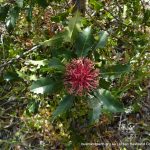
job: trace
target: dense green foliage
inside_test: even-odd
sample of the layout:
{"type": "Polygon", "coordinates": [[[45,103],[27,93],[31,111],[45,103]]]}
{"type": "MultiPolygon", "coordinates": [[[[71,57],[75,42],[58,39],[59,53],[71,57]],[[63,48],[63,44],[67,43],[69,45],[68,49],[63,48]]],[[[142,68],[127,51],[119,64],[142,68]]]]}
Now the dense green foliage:
{"type": "MultiPolygon", "coordinates": [[[[143,0],[104,1],[90,0],[86,4],[86,8],[85,13],[81,13],[80,10],[74,11],[75,6],[70,2],[63,0],[16,0],[12,1],[0,0],[0,34],[1,32],[0,57],[1,62],[0,69],[0,118],[1,122],[0,129],[0,149],[81,149],[81,143],[101,143],[130,142],[132,143],[150,141],[147,133],[145,136],[141,135],[141,128],[147,132],[149,132],[148,122],[147,117],[141,117],[150,112],[146,109],[148,98],[149,61],[150,35],[150,6],[143,0]],[[64,86],[64,81],[65,67],[73,58],[88,57],[95,63],[95,67],[100,70],[99,80],[99,87],[89,93],[82,96],[70,95],[64,86]],[[136,138],[131,138],[130,133],[125,136],[121,132],[121,128],[124,124],[127,128],[136,124],[136,138]],[[115,137],[119,135],[119,140],[115,137]],[[139,114],[140,118],[136,119],[139,114]]],[[[131,148],[130,145],[124,146],[122,145],[118,148],[131,148]]],[[[98,149],[98,146],[91,146],[91,149],[98,149]]],[[[106,149],[102,145],[100,149],[106,149]]],[[[114,148],[118,149],[117,144],[114,148]]],[[[142,148],[137,146],[134,148],[142,148]]]]}

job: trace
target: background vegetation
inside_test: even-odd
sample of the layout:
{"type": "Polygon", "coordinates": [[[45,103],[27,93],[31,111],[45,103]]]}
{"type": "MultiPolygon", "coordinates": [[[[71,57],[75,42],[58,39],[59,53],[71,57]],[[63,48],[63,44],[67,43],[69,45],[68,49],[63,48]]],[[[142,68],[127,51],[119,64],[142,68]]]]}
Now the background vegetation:
{"type": "Polygon", "coordinates": [[[87,1],[81,0],[74,0],[70,1],[64,0],[0,0],[0,58],[1,62],[0,67],[0,149],[5,150],[20,150],[33,149],[37,150],[62,149],[126,149],[150,149],[150,91],[149,78],[150,20],[150,5],[149,1],[143,0],[101,0],[91,0],[87,1]],[[65,66],[74,58],[80,57],[87,57],[94,61],[97,67],[100,71],[100,78],[99,87],[93,96],[78,96],[68,95],[63,85],[63,75],[65,71],[65,66]],[[85,146],[84,143],[109,143],[108,145],[91,145],[85,146]],[[142,145],[133,145],[128,143],[146,143],[142,145]],[[125,142],[127,145],[120,144],[125,142]],[[110,143],[116,143],[112,146],[110,143]]]}

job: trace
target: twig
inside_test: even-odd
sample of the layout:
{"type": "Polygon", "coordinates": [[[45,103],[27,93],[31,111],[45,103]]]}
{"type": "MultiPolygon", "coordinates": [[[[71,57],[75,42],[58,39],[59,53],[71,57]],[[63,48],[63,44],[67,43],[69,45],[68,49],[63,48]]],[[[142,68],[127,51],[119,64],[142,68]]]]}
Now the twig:
{"type": "MultiPolygon", "coordinates": [[[[143,17],[145,14],[145,12],[146,12],[143,0],[141,0],[142,9],[143,13],[143,17]]],[[[144,33],[146,33],[146,23],[144,21],[144,17],[143,18],[143,23],[144,33]]]]}
{"type": "Polygon", "coordinates": [[[68,5],[72,2],[70,0],[68,3],[68,0],[65,0],[66,5],[69,9],[70,5],[68,5]]]}
{"type": "MultiPolygon", "coordinates": [[[[106,29],[105,28],[101,26],[101,22],[100,22],[97,20],[92,16],[91,15],[86,9],[87,16],[88,15],[91,19],[92,20],[93,20],[95,24],[103,30],[106,31],[106,29]]],[[[112,33],[108,30],[107,31],[107,32],[111,37],[112,33]]],[[[119,38],[113,35],[114,38],[119,39],[119,38]]]]}
{"type": "Polygon", "coordinates": [[[5,60],[5,54],[4,45],[3,38],[4,34],[1,34],[1,43],[3,51],[3,57],[5,60]]]}
{"type": "MultiPolygon", "coordinates": [[[[92,19],[90,20],[93,20],[95,24],[103,30],[106,31],[107,30],[107,32],[109,35],[110,36],[111,36],[116,39],[119,40],[121,39],[122,40],[128,43],[129,45],[134,46],[133,43],[129,42],[125,39],[122,38],[124,37],[120,37],[120,38],[116,36],[111,32],[113,31],[109,31],[109,29],[106,29],[104,26],[103,28],[101,24],[103,23],[100,22],[92,16],[91,15],[88,11],[87,9],[86,11],[87,15],[92,19]]],[[[127,25],[126,25],[126,26],[130,27],[127,25]]],[[[123,25],[125,25],[124,23],[123,25]]],[[[106,10],[105,9],[105,11],[106,11],[106,10]]]]}
{"type": "Polygon", "coordinates": [[[104,10],[110,14],[111,14],[112,17],[116,20],[118,24],[121,24],[127,27],[130,27],[130,25],[124,24],[122,20],[120,19],[122,18],[117,18],[114,14],[113,16],[113,12],[112,14],[108,9],[104,7],[104,10]]]}
{"type": "Polygon", "coordinates": [[[31,52],[32,52],[41,46],[42,45],[37,45],[33,47],[29,50],[19,55],[18,55],[7,62],[6,62],[1,65],[0,64],[0,69],[14,62],[15,61],[16,61],[23,57],[31,52]]]}

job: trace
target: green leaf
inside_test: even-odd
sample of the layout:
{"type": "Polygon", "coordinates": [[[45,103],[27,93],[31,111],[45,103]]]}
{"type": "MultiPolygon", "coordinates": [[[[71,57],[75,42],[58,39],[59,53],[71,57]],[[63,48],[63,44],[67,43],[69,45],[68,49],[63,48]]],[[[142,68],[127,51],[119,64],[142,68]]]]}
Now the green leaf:
{"type": "Polygon", "coordinates": [[[89,123],[92,124],[99,121],[100,116],[102,112],[101,111],[101,105],[97,105],[99,106],[94,107],[92,111],[90,112],[91,114],[90,113],[89,123]]]}
{"type": "Polygon", "coordinates": [[[122,112],[124,111],[123,106],[119,101],[115,100],[115,98],[111,95],[110,91],[104,89],[100,89],[98,90],[93,94],[97,97],[95,98],[99,99],[101,101],[106,109],[111,112],[122,112]]]}
{"type": "Polygon", "coordinates": [[[33,65],[37,65],[39,69],[41,66],[45,66],[47,64],[47,60],[46,59],[42,60],[29,60],[25,62],[33,65]]]}
{"type": "Polygon", "coordinates": [[[81,25],[80,26],[81,22],[80,24],[81,20],[81,18],[79,14],[80,13],[76,13],[74,17],[69,20],[68,27],[66,27],[64,32],[57,33],[55,36],[50,39],[40,43],[41,45],[46,46],[61,47],[61,45],[65,42],[70,42],[73,38],[74,40],[77,35],[81,25]]]}
{"type": "Polygon", "coordinates": [[[76,54],[79,56],[86,56],[88,52],[92,47],[94,42],[94,38],[92,34],[92,30],[91,27],[88,27],[84,29],[83,32],[80,32],[78,38],[76,40],[75,44],[76,50],[76,54]]]}
{"type": "Polygon", "coordinates": [[[68,15],[69,13],[67,10],[66,12],[57,14],[56,16],[52,16],[51,19],[51,21],[58,22],[59,24],[60,21],[64,21],[68,15]]]}
{"type": "Polygon", "coordinates": [[[101,2],[97,2],[97,0],[91,0],[88,2],[94,6],[94,10],[95,10],[99,11],[103,6],[104,4],[101,2]]]}
{"type": "Polygon", "coordinates": [[[41,94],[39,93],[43,94],[47,93],[51,94],[55,92],[61,88],[61,82],[52,80],[50,77],[46,77],[48,78],[42,78],[34,82],[33,83],[30,88],[31,92],[33,92],[37,94],[41,94]]]}
{"type": "Polygon", "coordinates": [[[59,105],[53,113],[52,116],[52,120],[53,120],[60,115],[65,112],[72,107],[74,99],[74,96],[70,95],[66,95],[68,96],[64,96],[66,97],[61,101],[59,105]]]}
{"type": "Polygon", "coordinates": [[[6,18],[8,13],[9,7],[9,5],[3,5],[5,6],[0,6],[0,21],[5,21],[6,18]]]}
{"type": "Polygon", "coordinates": [[[102,67],[101,70],[101,74],[104,75],[118,75],[129,72],[131,69],[130,64],[115,64],[117,65],[113,65],[106,67],[102,67]]]}
{"type": "Polygon", "coordinates": [[[105,80],[106,79],[101,78],[99,82],[100,87],[104,89],[109,89],[109,88],[111,84],[110,82],[105,80]]]}
{"type": "Polygon", "coordinates": [[[78,33],[81,29],[82,24],[81,23],[81,17],[79,12],[76,12],[74,16],[75,17],[73,17],[69,19],[68,28],[69,32],[69,36],[71,40],[75,40],[78,34],[78,33]]]}
{"type": "Polygon", "coordinates": [[[28,105],[27,108],[27,113],[31,114],[32,113],[37,113],[38,112],[39,104],[40,104],[39,101],[32,100],[28,105]]]}
{"type": "Polygon", "coordinates": [[[10,9],[8,17],[6,20],[6,26],[8,30],[9,31],[10,31],[15,27],[17,20],[19,16],[20,8],[18,7],[14,7],[10,9]]]}
{"type": "Polygon", "coordinates": [[[106,44],[108,38],[108,34],[109,36],[108,32],[104,31],[101,31],[99,35],[99,40],[96,46],[96,50],[98,48],[103,48],[107,45],[106,44]]]}
{"type": "Polygon", "coordinates": [[[64,70],[65,68],[64,64],[57,58],[53,58],[48,62],[50,63],[48,63],[51,68],[54,68],[60,70],[64,70]]]}
{"type": "Polygon", "coordinates": [[[144,15],[143,22],[147,24],[146,25],[150,26],[150,9],[146,9],[148,10],[145,10],[144,15]]]}
{"type": "Polygon", "coordinates": [[[99,120],[99,118],[102,112],[101,113],[102,109],[102,104],[100,100],[94,97],[89,97],[88,100],[89,107],[92,108],[92,111],[90,111],[89,116],[89,123],[92,124],[99,120]]]}
{"type": "Polygon", "coordinates": [[[37,0],[35,1],[39,4],[38,5],[44,8],[45,8],[49,5],[48,4],[47,0],[37,0]]]}
{"type": "Polygon", "coordinates": [[[60,47],[63,43],[64,42],[68,41],[68,31],[66,30],[63,32],[59,33],[50,39],[40,43],[41,45],[46,46],[60,47]]]}
{"type": "Polygon", "coordinates": [[[25,0],[16,0],[16,4],[17,2],[18,7],[22,8],[23,6],[23,1],[25,0]]]}
{"type": "Polygon", "coordinates": [[[11,71],[7,72],[6,72],[3,77],[5,79],[3,80],[10,81],[15,80],[19,79],[19,78],[18,74],[14,71],[15,72],[9,72],[11,71]]]}
{"type": "Polygon", "coordinates": [[[32,2],[27,10],[27,14],[26,18],[28,22],[31,22],[32,20],[32,15],[33,5],[32,2]]]}

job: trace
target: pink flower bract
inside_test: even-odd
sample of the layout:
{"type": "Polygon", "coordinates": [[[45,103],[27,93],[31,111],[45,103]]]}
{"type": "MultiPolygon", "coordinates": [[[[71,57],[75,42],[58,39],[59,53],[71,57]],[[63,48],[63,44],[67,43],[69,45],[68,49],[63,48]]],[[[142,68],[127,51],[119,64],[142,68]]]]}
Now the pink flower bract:
{"type": "Polygon", "coordinates": [[[97,88],[99,84],[99,70],[94,68],[94,64],[90,59],[86,58],[79,58],[77,59],[73,59],[70,63],[66,65],[66,70],[64,79],[64,83],[65,87],[68,91],[69,95],[70,94],[82,96],[84,94],[86,94],[97,88]]]}

